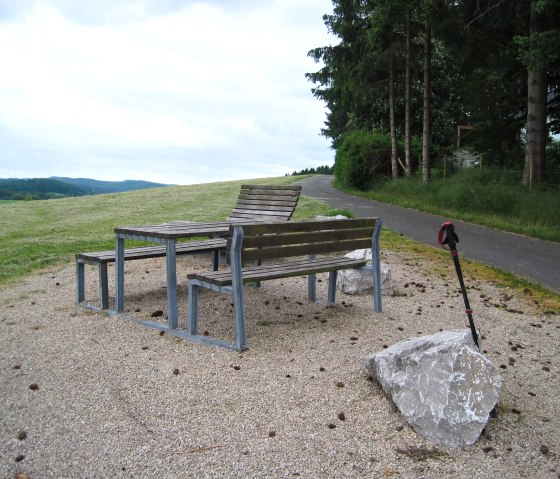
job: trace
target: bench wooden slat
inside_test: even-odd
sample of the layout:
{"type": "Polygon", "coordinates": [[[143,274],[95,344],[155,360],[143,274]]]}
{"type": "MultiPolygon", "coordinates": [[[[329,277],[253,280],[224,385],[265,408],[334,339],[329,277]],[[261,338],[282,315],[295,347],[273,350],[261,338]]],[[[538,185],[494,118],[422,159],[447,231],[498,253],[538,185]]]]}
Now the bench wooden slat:
{"type": "Polygon", "coordinates": [[[235,211],[228,219],[235,220],[258,221],[280,221],[285,222],[290,219],[291,213],[284,213],[274,214],[274,212],[266,211],[255,212],[251,212],[235,211]]]}
{"type": "MultiPolygon", "coordinates": [[[[244,283],[269,279],[279,279],[288,277],[299,276],[303,274],[321,273],[341,269],[357,268],[366,265],[366,260],[357,260],[341,256],[330,257],[312,260],[307,259],[303,260],[280,264],[268,264],[260,266],[255,266],[243,268],[243,281],[244,283]]],[[[196,279],[220,286],[224,286],[231,285],[232,281],[231,271],[221,271],[187,274],[188,279],[196,279]]]]}
{"type": "MultiPolygon", "coordinates": [[[[176,244],[176,255],[208,252],[218,249],[224,249],[227,244],[227,240],[222,238],[213,239],[198,241],[194,241],[176,244]]],[[[125,260],[140,259],[146,259],[158,257],[162,257],[166,255],[166,248],[164,244],[163,246],[150,246],[125,249],[124,255],[125,260]]],[[[75,258],[89,264],[116,262],[116,254],[115,250],[108,250],[99,252],[83,253],[77,254],[75,258]]]]}
{"type": "MultiPolygon", "coordinates": [[[[260,235],[271,234],[301,232],[308,232],[347,229],[363,228],[372,227],[372,218],[359,218],[356,219],[313,221],[278,223],[277,224],[265,223],[265,224],[257,222],[243,225],[244,235],[248,237],[260,235]]],[[[233,232],[236,225],[230,225],[229,236],[233,235],[233,232]]]]}
{"type": "MultiPolygon", "coordinates": [[[[264,208],[262,203],[252,202],[254,204],[247,204],[243,205],[243,211],[250,210],[255,210],[256,212],[261,211],[287,212],[291,213],[293,209],[293,206],[288,206],[272,204],[266,205],[265,204],[264,208]]],[[[235,211],[240,209],[238,204],[233,211],[235,211]]]]}
{"type": "Polygon", "coordinates": [[[263,204],[274,204],[281,203],[292,204],[297,203],[299,197],[295,196],[276,195],[264,194],[255,194],[252,192],[249,194],[240,194],[238,200],[238,204],[247,204],[247,202],[259,202],[263,204]]]}
{"type": "Polygon", "coordinates": [[[291,257],[315,254],[325,254],[332,253],[343,250],[349,251],[357,249],[362,249],[371,247],[371,239],[348,240],[328,242],[301,244],[290,246],[281,246],[259,249],[252,249],[244,250],[242,254],[243,261],[269,260],[283,256],[287,257],[291,257]]]}
{"type": "Polygon", "coordinates": [[[299,196],[301,191],[302,187],[301,185],[270,185],[241,185],[240,189],[243,193],[246,190],[253,192],[257,194],[261,194],[260,192],[273,190],[276,192],[280,192],[285,195],[292,195],[299,196]]]}
{"type": "Polygon", "coordinates": [[[362,239],[371,240],[371,236],[373,232],[373,227],[333,230],[322,230],[309,232],[280,234],[269,234],[249,236],[245,234],[243,240],[243,245],[244,249],[255,248],[261,248],[275,246],[294,245],[306,243],[314,243],[340,241],[350,239],[362,239]]]}

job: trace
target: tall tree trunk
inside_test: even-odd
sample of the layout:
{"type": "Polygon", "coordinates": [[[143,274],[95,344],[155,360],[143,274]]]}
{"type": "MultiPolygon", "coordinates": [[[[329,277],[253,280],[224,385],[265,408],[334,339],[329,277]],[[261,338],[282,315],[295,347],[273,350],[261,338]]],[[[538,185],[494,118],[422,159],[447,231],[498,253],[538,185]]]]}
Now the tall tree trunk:
{"type": "MultiPolygon", "coordinates": [[[[529,68],[528,77],[527,118],[527,133],[525,157],[525,166],[522,180],[522,184],[527,185],[531,185],[544,181],[544,170],[546,149],[546,143],[548,132],[546,124],[547,110],[547,77],[545,68],[534,69],[529,68]]],[[[532,5],[531,9],[530,30],[530,35],[543,31],[543,26],[545,20],[542,14],[537,13],[532,5]]]]}
{"type": "Polygon", "coordinates": [[[430,85],[431,47],[431,14],[426,11],[424,37],[424,68],[423,119],[423,154],[422,158],[423,176],[423,182],[428,183],[431,178],[430,155],[431,121],[430,85]]]}
{"type": "Polygon", "coordinates": [[[405,70],[405,172],[406,176],[411,176],[412,172],[411,151],[411,87],[410,64],[411,49],[410,26],[410,12],[408,12],[406,16],[406,47],[405,70]]]}
{"type": "Polygon", "coordinates": [[[389,106],[390,120],[391,142],[391,162],[392,178],[394,179],[398,178],[398,162],[397,139],[395,123],[395,104],[394,71],[394,56],[393,52],[389,52],[389,106]]]}

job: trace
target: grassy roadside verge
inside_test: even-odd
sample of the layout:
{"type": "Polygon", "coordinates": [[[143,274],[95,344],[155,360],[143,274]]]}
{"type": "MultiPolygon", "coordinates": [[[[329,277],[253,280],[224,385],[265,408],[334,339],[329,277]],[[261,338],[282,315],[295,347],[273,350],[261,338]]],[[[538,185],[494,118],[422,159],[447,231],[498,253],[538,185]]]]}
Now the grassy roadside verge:
{"type": "MultiPolygon", "coordinates": [[[[489,281],[502,288],[509,288],[521,294],[527,301],[536,314],[560,314],[560,295],[553,292],[537,284],[502,270],[471,261],[465,258],[461,258],[461,267],[465,280],[465,285],[468,290],[470,281],[489,281]]],[[[396,251],[406,254],[412,260],[428,260],[432,269],[443,276],[449,278],[450,283],[459,285],[449,251],[421,244],[393,231],[385,229],[382,233],[381,242],[381,250],[396,251]]]]}
{"type": "Polygon", "coordinates": [[[351,194],[405,207],[453,218],[546,240],[560,242],[560,193],[551,189],[528,189],[520,186],[520,179],[515,174],[489,170],[466,169],[447,178],[435,178],[425,186],[418,177],[405,178],[377,183],[370,191],[363,191],[347,188],[335,181],[335,186],[341,190],[351,194]]]}

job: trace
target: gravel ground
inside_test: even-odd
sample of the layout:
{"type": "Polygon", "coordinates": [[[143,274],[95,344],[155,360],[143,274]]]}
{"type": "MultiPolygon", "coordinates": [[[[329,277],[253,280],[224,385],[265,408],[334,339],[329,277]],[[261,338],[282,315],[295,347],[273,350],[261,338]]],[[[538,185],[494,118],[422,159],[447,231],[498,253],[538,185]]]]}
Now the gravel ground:
{"type": "MultiPolygon", "coordinates": [[[[451,451],[433,445],[410,428],[364,369],[364,357],[402,339],[468,326],[452,265],[447,272],[434,274],[423,260],[391,252],[382,257],[391,269],[395,295],[383,297],[383,314],[374,314],[371,296],[338,296],[334,307],[306,302],[306,278],[264,282],[260,289],[246,288],[249,351],[242,354],[180,340],[123,318],[91,312],[75,305],[75,265],[36,274],[0,291],[0,476],[6,478],[180,478],[184,477],[271,478],[560,478],[559,376],[560,368],[560,318],[552,314],[534,315],[534,306],[515,293],[468,277],[469,297],[488,357],[502,370],[502,388],[497,418],[491,420],[477,444],[451,451]]],[[[163,259],[127,263],[127,312],[143,320],[158,310],[165,312],[165,268],[163,259]]],[[[232,339],[231,298],[205,290],[201,297],[201,328],[214,336],[232,339]]],[[[180,257],[180,318],[186,315],[185,273],[209,265],[207,257],[180,257]]],[[[96,270],[88,268],[88,301],[96,300],[96,270]]],[[[326,298],[326,278],[318,287],[319,297],[326,298]]]]}

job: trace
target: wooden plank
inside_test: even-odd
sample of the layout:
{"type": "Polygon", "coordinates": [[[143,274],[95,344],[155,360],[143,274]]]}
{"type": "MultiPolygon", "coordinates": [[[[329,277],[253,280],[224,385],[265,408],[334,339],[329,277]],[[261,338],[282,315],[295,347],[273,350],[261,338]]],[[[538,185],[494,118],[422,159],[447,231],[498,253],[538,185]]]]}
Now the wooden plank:
{"type": "Polygon", "coordinates": [[[301,191],[302,187],[301,185],[241,185],[240,190],[248,190],[257,192],[258,191],[264,191],[273,190],[274,192],[278,191],[288,195],[292,194],[299,195],[301,191]]]}
{"type": "MultiPolygon", "coordinates": [[[[176,248],[176,254],[190,254],[198,252],[206,252],[213,251],[217,249],[225,249],[227,243],[225,239],[219,238],[207,240],[182,243],[177,243],[176,248]]],[[[148,246],[125,249],[124,254],[125,260],[140,259],[145,259],[158,257],[162,257],[166,255],[166,246],[148,246]]],[[[108,250],[106,251],[76,254],[76,258],[92,264],[111,262],[115,262],[115,250],[108,250]]]]}
{"type": "Polygon", "coordinates": [[[304,243],[311,243],[340,241],[350,239],[366,239],[370,241],[373,231],[372,227],[348,229],[290,233],[282,234],[259,235],[255,236],[244,235],[243,244],[243,249],[247,249],[257,247],[263,247],[289,245],[294,245],[304,243]]]}
{"type": "MultiPolygon", "coordinates": [[[[270,280],[309,274],[314,274],[342,269],[362,267],[366,264],[366,260],[357,260],[339,256],[312,260],[308,260],[294,261],[282,264],[266,265],[255,267],[248,267],[243,269],[243,281],[246,282],[270,280]]],[[[231,270],[221,270],[214,272],[189,274],[187,279],[196,279],[220,286],[226,286],[231,284],[231,270]]]]}
{"type": "Polygon", "coordinates": [[[345,251],[349,251],[371,247],[371,238],[366,239],[357,239],[333,242],[313,243],[301,244],[290,246],[280,246],[268,248],[243,250],[242,255],[243,261],[266,260],[283,257],[294,257],[315,254],[324,254],[345,251]]]}
{"type": "MultiPolygon", "coordinates": [[[[349,229],[354,228],[374,227],[378,218],[360,218],[358,219],[350,219],[300,222],[292,222],[272,224],[270,223],[256,223],[243,225],[245,235],[249,236],[260,235],[270,233],[278,233],[299,232],[323,230],[349,229]]],[[[232,235],[235,225],[231,225],[229,234],[232,235]]]]}
{"type": "Polygon", "coordinates": [[[233,210],[233,212],[240,210],[245,211],[256,211],[256,212],[260,211],[283,212],[290,213],[294,209],[288,206],[288,207],[280,205],[274,205],[254,204],[240,205],[238,204],[233,210]]]}
{"type": "Polygon", "coordinates": [[[282,195],[270,195],[270,192],[263,192],[260,194],[249,193],[245,194],[242,191],[239,196],[238,201],[258,200],[263,201],[281,201],[297,203],[298,199],[298,196],[282,195]]]}

